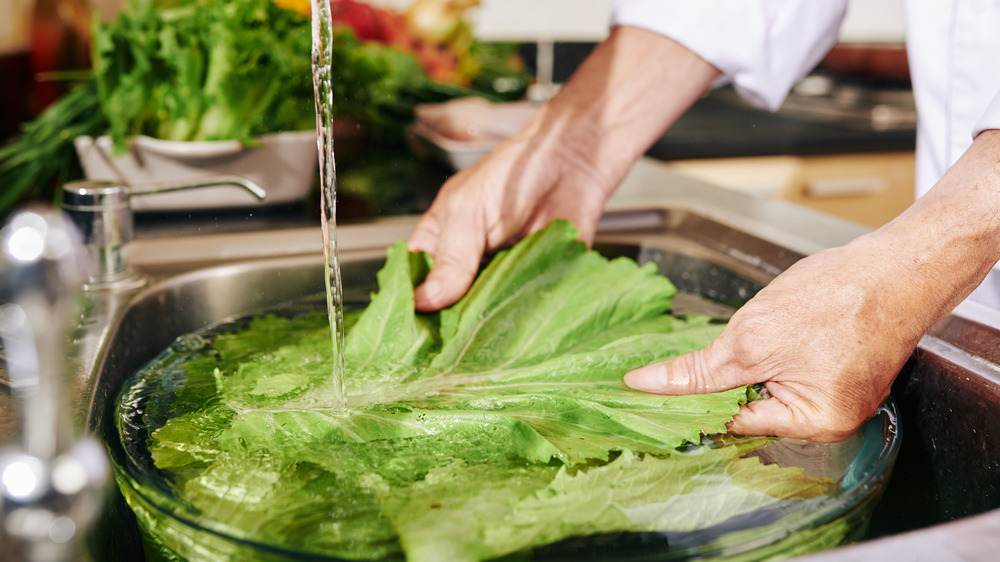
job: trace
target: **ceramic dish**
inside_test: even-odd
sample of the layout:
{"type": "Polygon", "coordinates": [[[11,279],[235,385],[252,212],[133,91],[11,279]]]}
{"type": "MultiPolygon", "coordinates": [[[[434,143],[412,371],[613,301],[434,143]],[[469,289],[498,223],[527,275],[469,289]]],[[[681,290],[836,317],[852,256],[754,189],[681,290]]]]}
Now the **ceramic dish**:
{"type": "Polygon", "coordinates": [[[470,166],[491,151],[500,141],[485,140],[481,141],[461,141],[448,138],[420,123],[415,123],[406,130],[407,140],[411,148],[419,157],[438,162],[450,167],[455,170],[461,170],[470,166]]]}
{"type": "Polygon", "coordinates": [[[310,130],[280,133],[259,137],[259,146],[247,147],[235,140],[194,142],[167,141],[144,136],[133,137],[128,152],[118,155],[114,154],[110,136],[93,137],[82,136],[75,139],[75,146],[87,179],[121,181],[131,185],[182,180],[219,175],[237,175],[256,183],[266,191],[266,198],[260,201],[243,189],[233,186],[211,187],[197,190],[143,195],[132,198],[134,211],[167,211],[254,207],[294,202],[305,198],[311,190],[317,167],[316,133],[310,130]]]}

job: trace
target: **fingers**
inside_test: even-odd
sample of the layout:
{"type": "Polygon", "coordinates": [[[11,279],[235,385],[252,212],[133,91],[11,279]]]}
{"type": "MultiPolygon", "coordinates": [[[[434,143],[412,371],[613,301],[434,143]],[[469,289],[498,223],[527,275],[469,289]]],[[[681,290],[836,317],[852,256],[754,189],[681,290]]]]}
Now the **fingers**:
{"type": "MultiPolygon", "coordinates": [[[[845,408],[837,408],[837,416],[826,415],[811,401],[799,395],[786,401],[775,397],[754,401],[743,406],[740,412],[727,427],[731,433],[746,435],[777,436],[804,439],[820,442],[839,442],[851,436],[864,421],[863,417],[854,415],[845,408]]],[[[674,359],[637,369],[625,374],[624,383],[633,389],[656,394],[675,395],[717,392],[761,381],[748,372],[731,368],[723,361],[715,359],[709,348],[674,359]]]]}
{"type": "Polygon", "coordinates": [[[792,407],[776,398],[769,398],[748,403],[742,407],[740,413],[726,426],[731,433],[745,435],[778,436],[830,443],[843,441],[855,433],[868,418],[861,416],[849,416],[832,420],[816,412],[805,412],[792,407]]]}
{"type": "Polygon", "coordinates": [[[408,245],[411,251],[426,251],[435,256],[432,268],[424,282],[415,289],[414,296],[416,310],[424,312],[436,311],[455,303],[466,293],[475,278],[485,247],[485,237],[481,228],[476,225],[451,221],[446,228],[439,229],[438,223],[433,217],[425,217],[418,226],[408,245]]]}
{"type": "Polygon", "coordinates": [[[422,216],[410,237],[407,245],[410,252],[424,252],[434,255],[436,252],[438,239],[440,235],[440,228],[439,223],[434,215],[428,213],[422,216]]]}
{"type": "Polygon", "coordinates": [[[788,406],[773,398],[769,398],[752,402],[741,407],[741,412],[726,426],[731,433],[743,435],[778,435],[794,438],[809,438],[807,427],[803,420],[797,420],[788,406]]]}
{"type": "Polygon", "coordinates": [[[519,236],[524,237],[535,231],[545,228],[553,219],[558,218],[569,220],[580,232],[579,240],[584,241],[590,248],[595,237],[597,222],[603,213],[606,197],[600,191],[585,187],[582,182],[578,184],[563,184],[550,192],[538,204],[534,214],[521,231],[519,236]]]}

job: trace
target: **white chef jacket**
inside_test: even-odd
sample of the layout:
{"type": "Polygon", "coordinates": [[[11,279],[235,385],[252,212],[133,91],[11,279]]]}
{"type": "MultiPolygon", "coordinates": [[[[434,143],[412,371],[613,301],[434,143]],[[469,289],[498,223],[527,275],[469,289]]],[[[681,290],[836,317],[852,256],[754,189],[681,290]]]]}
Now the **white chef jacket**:
{"type": "MultiPolygon", "coordinates": [[[[675,39],[723,72],[722,83],[730,83],[743,98],[756,106],[776,110],[794,84],[815,67],[835,42],[848,0],[615,0],[615,24],[650,29],[675,39]]],[[[906,0],[907,49],[918,112],[916,194],[922,196],[969,147],[975,135],[986,129],[1000,129],[1000,0],[906,0]]],[[[1000,271],[996,265],[988,278],[958,311],[994,325],[1000,322],[1000,302],[1000,271]]]]}

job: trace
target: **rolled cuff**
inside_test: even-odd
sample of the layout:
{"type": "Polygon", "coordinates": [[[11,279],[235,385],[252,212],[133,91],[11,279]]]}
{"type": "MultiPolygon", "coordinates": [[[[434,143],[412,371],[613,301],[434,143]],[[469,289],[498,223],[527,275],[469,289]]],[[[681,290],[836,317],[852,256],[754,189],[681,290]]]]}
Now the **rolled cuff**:
{"type": "Polygon", "coordinates": [[[703,0],[614,0],[615,25],[637,27],[660,33],[680,43],[720,70],[726,78],[721,83],[732,83],[737,92],[750,103],[758,107],[777,110],[793,85],[815,67],[836,41],[838,30],[846,9],[846,0],[703,0]]]}
{"type": "Polygon", "coordinates": [[[1000,129],[1000,92],[997,92],[986,111],[977,122],[973,131],[973,139],[985,130],[1000,129]]]}

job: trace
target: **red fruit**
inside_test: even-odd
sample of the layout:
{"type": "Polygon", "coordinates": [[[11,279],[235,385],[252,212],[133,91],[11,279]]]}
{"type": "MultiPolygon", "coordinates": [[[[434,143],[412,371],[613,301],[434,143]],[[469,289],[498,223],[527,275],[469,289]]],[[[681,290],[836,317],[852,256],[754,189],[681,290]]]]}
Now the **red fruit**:
{"type": "Polygon", "coordinates": [[[400,15],[388,9],[376,10],[375,16],[376,17],[380,31],[379,41],[387,45],[393,46],[402,50],[411,50],[413,38],[408,32],[404,18],[400,15]]]}
{"type": "Polygon", "coordinates": [[[382,35],[377,9],[364,2],[353,0],[331,0],[331,17],[333,25],[344,26],[352,29],[356,37],[362,41],[381,41],[382,35]]]}

